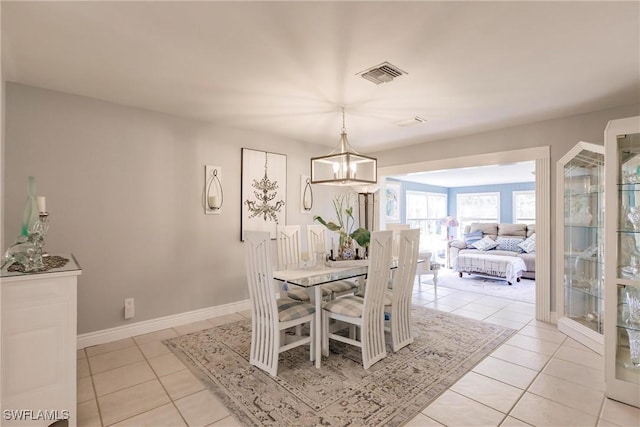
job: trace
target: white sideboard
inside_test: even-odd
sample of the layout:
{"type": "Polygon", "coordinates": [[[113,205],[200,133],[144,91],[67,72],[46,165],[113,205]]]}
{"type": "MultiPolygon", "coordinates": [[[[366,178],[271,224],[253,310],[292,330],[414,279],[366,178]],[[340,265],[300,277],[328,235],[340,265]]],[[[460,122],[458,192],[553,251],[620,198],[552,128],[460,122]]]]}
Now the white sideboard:
{"type": "Polygon", "coordinates": [[[0,278],[1,300],[1,327],[2,345],[1,350],[2,426],[48,426],[58,419],[68,419],[69,426],[77,426],[76,400],[77,278],[82,272],[73,255],[65,256],[70,261],[63,267],[39,273],[2,272],[0,278]]]}

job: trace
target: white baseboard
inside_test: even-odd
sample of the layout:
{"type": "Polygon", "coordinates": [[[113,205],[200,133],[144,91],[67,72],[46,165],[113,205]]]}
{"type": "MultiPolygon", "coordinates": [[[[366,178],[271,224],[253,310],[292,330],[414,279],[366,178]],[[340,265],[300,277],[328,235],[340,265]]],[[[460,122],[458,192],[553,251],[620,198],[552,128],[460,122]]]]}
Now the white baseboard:
{"type": "Polygon", "coordinates": [[[250,309],[250,300],[242,301],[178,314],[152,319],[131,324],[83,334],[77,336],[77,349],[80,349],[156,331],[199,321],[244,311],[250,309]]]}

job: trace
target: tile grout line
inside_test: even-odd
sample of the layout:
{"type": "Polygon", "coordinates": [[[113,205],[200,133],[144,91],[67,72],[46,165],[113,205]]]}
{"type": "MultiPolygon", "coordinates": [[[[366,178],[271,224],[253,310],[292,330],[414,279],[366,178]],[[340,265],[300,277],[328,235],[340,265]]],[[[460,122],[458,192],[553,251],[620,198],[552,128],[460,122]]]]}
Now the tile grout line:
{"type": "MultiPolygon", "coordinates": [[[[94,393],[94,397],[96,402],[96,408],[98,412],[99,421],[101,426],[104,426],[104,424],[102,416],[102,412],[100,406],[100,401],[99,403],[96,387],[95,388],[94,376],[91,369],[91,365],[89,362],[89,357],[86,351],[86,349],[82,349],[85,354],[87,358],[87,365],[89,369],[90,376],[92,388],[94,393]]],[[[76,406],[77,408],[77,403],[76,406]]]]}
{"type": "MultiPolygon", "coordinates": [[[[566,334],[565,337],[562,341],[558,347],[549,358],[545,364],[538,370],[536,374],[533,378],[529,383],[526,388],[520,396],[514,403],[509,411],[508,415],[521,421],[525,422],[529,424],[527,421],[521,420],[513,415],[511,414],[515,408],[522,399],[531,388],[531,387],[542,373],[543,371],[553,359],[555,355],[560,349],[562,345],[566,340],[566,334]]],[[[530,325],[530,324],[535,318],[534,319],[528,323],[527,323],[525,327],[530,325]]],[[[559,401],[555,403],[561,404],[559,401]]],[[[540,397],[547,399],[545,397],[541,396],[540,397]]]]}
{"type": "MultiPolygon", "coordinates": [[[[170,401],[175,405],[173,400],[160,380],[158,375],[149,362],[149,360],[141,349],[137,341],[131,337],[134,345],[125,347],[124,349],[134,347],[141,353],[143,360],[141,360],[128,364],[104,371],[97,373],[100,374],[108,372],[143,361],[146,362],[153,373],[155,378],[125,387],[105,394],[99,397],[106,396],[141,385],[142,384],[157,380],[163,389],[170,401]]],[[[98,398],[97,391],[95,388],[95,384],[93,380],[94,375],[91,374],[92,383],[99,412],[101,425],[106,427],[103,421],[98,398]]],[[[156,409],[167,404],[166,403],[159,406],[155,407],[118,421],[114,424],[121,422],[156,409]]],[[[99,355],[111,353],[123,349],[117,349],[111,351],[99,354],[99,355]]],[[[176,406],[176,409],[188,427],[188,424],[176,406]]]]}
{"type": "MultiPolygon", "coordinates": [[[[505,421],[507,417],[511,417],[519,420],[528,424],[529,423],[516,417],[512,414],[513,409],[515,408],[522,398],[527,392],[531,385],[550,361],[553,357],[552,355],[549,360],[545,364],[537,373],[525,389],[521,389],[518,387],[500,380],[483,374],[472,370],[468,372],[473,372],[484,377],[518,389],[522,391],[519,396],[506,413],[505,416],[501,422],[500,425],[505,421]]],[[[498,412],[503,413],[503,412],[484,403],[476,400],[468,396],[462,394],[451,389],[453,386],[448,389],[449,390],[475,402],[498,412]]],[[[511,362],[496,358],[504,362],[511,363],[517,366],[522,367],[529,369],[533,371],[533,369],[522,366],[511,362]]],[[[490,353],[487,357],[491,357],[490,353]]],[[[502,347],[504,343],[499,347],[498,348],[502,347]]],[[[525,326],[529,324],[527,323],[525,326]]],[[[519,332],[519,330],[515,333],[519,332]]]]}
{"type": "MultiPolygon", "coordinates": [[[[508,412],[505,413],[482,402],[480,402],[453,389],[454,384],[445,391],[449,391],[472,401],[492,410],[504,415],[499,425],[501,425],[505,421],[507,417],[511,417],[520,420],[512,415],[511,416],[511,412],[527,391],[530,386],[535,380],[539,374],[546,365],[542,367],[538,373],[532,380],[526,389],[521,389],[511,384],[506,383],[502,381],[474,371],[472,369],[465,374],[465,376],[469,374],[469,372],[473,372],[484,377],[518,389],[521,390],[520,396],[518,398],[511,407],[508,412]]],[[[421,411],[422,414],[428,417],[433,419],[439,423],[444,425],[443,423],[436,419],[422,412],[427,409],[430,405],[421,411]]],[[[520,329],[516,330],[516,334],[523,328],[528,325],[532,320],[529,322],[524,324],[520,329]]],[[[502,347],[506,343],[502,343],[498,348],[502,347]]],[[[522,365],[513,364],[517,366],[521,366],[522,365]]],[[[491,357],[490,353],[487,357],[491,357]]],[[[458,381],[464,377],[463,375],[458,381]]],[[[512,362],[505,361],[505,362],[512,363],[512,362]]],[[[502,360],[501,358],[497,360],[502,360]]],[[[534,369],[528,368],[532,370],[534,369]]]]}
{"type": "MultiPolygon", "coordinates": [[[[168,391],[158,376],[158,380],[165,391],[169,397],[172,403],[178,412],[185,423],[185,425],[190,426],[186,419],[184,417],[175,403],[175,401],[168,392],[168,391]]],[[[183,399],[194,395],[203,391],[207,391],[207,392],[215,397],[211,391],[205,385],[202,390],[199,390],[189,394],[182,396],[176,400],[183,399]]],[[[231,412],[228,413],[230,414],[219,419],[215,420],[210,423],[205,425],[208,426],[214,424],[227,418],[232,416],[231,412]]],[[[185,366],[186,371],[193,375],[193,374],[185,364],[178,358],[181,364],[185,366]]],[[[180,336],[185,335],[174,329],[175,332],[180,336]]],[[[166,375],[170,375],[183,370],[180,370],[166,375]]],[[[187,332],[189,333],[198,332],[198,331],[187,332]]],[[[197,382],[201,381],[196,377],[197,382]]],[[[169,354],[173,354],[172,352],[169,354]]]]}
{"type": "MultiPolygon", "coordinates": [[[[160,379],[157,372],[153,368],[147,357],[139,346],[138,342],[134,340],[135,344],[139,350],[142,354],[144,359],[147,363],[154,374],[158,382],[170,400],[171,403],[187,427],[189,424],[177,406],[174,400],[169,393],[165,386],[160,379]]],[[[169,329],[173,330],[179,337],[179,332],[172,328],[169,329]]],[[[164,345],[162,340],[159,341],[164,345]]]]}

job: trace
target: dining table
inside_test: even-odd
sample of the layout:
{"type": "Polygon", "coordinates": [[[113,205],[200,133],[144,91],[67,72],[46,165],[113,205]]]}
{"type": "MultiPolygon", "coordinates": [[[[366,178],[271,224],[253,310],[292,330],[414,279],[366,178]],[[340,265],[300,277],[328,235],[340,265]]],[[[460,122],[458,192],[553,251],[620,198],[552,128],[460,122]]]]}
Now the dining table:
{"type": "MultiPolygon", "coordinates": [[[[314,330],[315,358],[315,367],[320,369],[321,365],[322,290],[321,285],[337,281],[358,278],[364,278],[368,272],[368,259],[362,259],[360,260],[334,261],[318,264],[301,263],[287,266],[283,269],[273,271],[274,279],[283,283],[284,290],[286,291],[289,285],[295,285],[306,289],[315,308],[314,330]]],[[[390,269],[397,268],[397,258],[393,258],[390,269]]]]}
{"type": "Polygon", "coordinates": [[[283,269],[273,271],[275,281],[283,282],[283,287],[286,291],[289,285],[293,285],[305,288],[309,294],[311,301],[315,306],[315,329],[314,333],[315,337],[314,341],[315,349],[315,364],[316,368],[321,368],[321,336],[322,292],[321,285],[337,281],[357,278],[366,276],[368,269],[368,260],[355,260],[349,261],[323,263],[318,265],[303,263],[287,266],[283,269]]]}

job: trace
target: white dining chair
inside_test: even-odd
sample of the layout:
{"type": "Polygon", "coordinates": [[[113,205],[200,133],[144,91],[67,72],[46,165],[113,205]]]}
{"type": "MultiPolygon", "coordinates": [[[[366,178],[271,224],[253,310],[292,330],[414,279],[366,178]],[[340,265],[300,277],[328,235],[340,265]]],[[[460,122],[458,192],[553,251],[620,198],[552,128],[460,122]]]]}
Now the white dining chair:
{"type": "MultiPolygon", "coordinates": [[[[314,225],[307,225],[307,240],[310,257],[316,257],[319,248],[324,248],[321,253],[326,254],[327,250],[326,234],[326,230],[325,226],[312,224],[314,225]]],[[[352,294],[357,290],[358,286],[357,282],[353,280],[340,280],[323,285],[323,291],[327,290],[331,292],[331,299],[333,299],[340,296],[352,294]]]]}
{"type": "Polygon", "coordinates": [[[316,260],[316,255],[321,253],[322,254],[327,254],[326,230],[325,226],[318,224],[312,224],[306,226],[307,236],[307,244],[309,256],[311,260],[316,260]],[[321,248],[322,252],[318,252],[321,248]]]}
{"type": "Polygon", "coordinates": [[[300,225],[277,225],[276,230],[277,260],[279,269],[285,269],[290,266],[299,264],[301,260],[301,229],[300,225]]]}
{"type": "Polygon", "coordinates": [[[251,307],[251,335],[250,364],[262,369],[273,376],[277,376],[279,354],[301,345],[310,345],[310,360],[314,362],[315,338],[314,334],[315,316],[315,307],[307,303],[292,300],[288,298],[277,299],[273,281],[271,253],[271,240],[268,232],[254,231],[247,230],[245,234],[245,252],[246,270],[251,307]],[[306,323],[310,324],[309,335],[298,335],[286,334],[285,330],[306,323]]]}
{"type": "Polygon", "coordinates": [[[440,265],[436,263],[432,262],[433,255],[431,251],[422,250],[424,251],[419,251],[418,259],[423,260],[423,262],[417,265],[416,274],[418,277],[418,285],[421,286],[422,280],[422,275],[432,276],[432,280],[434,287],[434,291],[437,292],[438,273],[439,271],[440,265]]]}
{"type": "Polygon", "coordinates": [[[362,361],[364,369],[368,369],[372,365],[386,356],[384,325],[384,297],[387,286],[388,274],[391,263],[392,237],[392,231],[379,231],[371,233],[370,250],[370,260],[368,270],[368,278],[363,298],[355,296],[345,296],[326,303],[323,308],[322,315],[322,352],[324,356],[329,356],[329,340],[331,339],[360,347],[362,352],[362,361]],[[349,327],[349,337],[334,333],[349,327]],[[330,329],[329,320],[335,320],[330,329]]]}
{"type": "Polygon", "coordinates": [[[399,248],[398,244],[399,236],[400,231],[410,229],[410,225],[406,224],[387,224],[386,227],[387,230],[391,230],[393,233],[393,242],[392,257],[397,258],[399,253],[399,248]]]}
{"type": "Polygon", "coordinates": [[[385,316],[385,331],[391,334],[392,347],[394,352],[413,342],[411,315],[413,285],[415,280],[416,270],[418,263],[420,230],[415,228],[410,230],[400,230],[398,238],[398,262],[397,267],[394,271],[392,289],[388,291],[384,310],[385,316]]]}
{"type": "MultiPolygon", "coordinates": [[[[287,226],[276,226],[276,240],[278,260],[277,264],[279,269],[285,269],[292,266],[297,268],[301,261],[301,225],[289,225],[287,226]]],[[[300,287],[294,286],[287,290],[287,296],[292,299],[307,302],[311,300],[307,290],[300,287]]],[[[332,297],[332,289],[322,288],[323,299],[328,299],[332,297]]]]}

